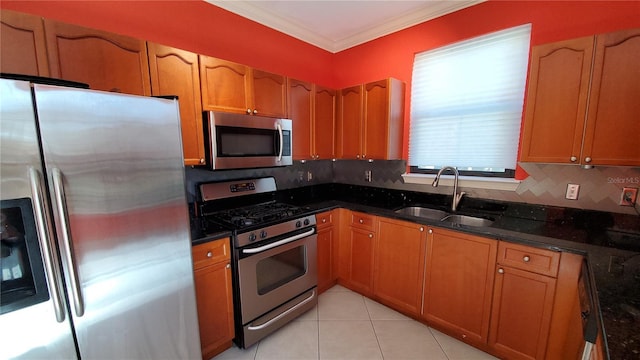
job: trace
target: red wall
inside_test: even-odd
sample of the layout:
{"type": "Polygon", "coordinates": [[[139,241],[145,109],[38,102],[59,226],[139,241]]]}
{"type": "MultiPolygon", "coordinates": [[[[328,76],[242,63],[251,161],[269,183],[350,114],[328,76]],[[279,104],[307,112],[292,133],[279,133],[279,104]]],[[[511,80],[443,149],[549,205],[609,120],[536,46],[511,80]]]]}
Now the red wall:
{"type": "MultiPolygon", "coordinates": [[[[415,26],[335,54],[330,53],[201,1],[13,1],[1,0],[0,7],[35,14],[63,21],[120,33],[246,64],[254,67],[335,88],[340,88],[393,76],[407,82],[407,88],[404,135],[408,138],[412,61],[415,53],[502,29],[532,22],[532,45],[640,26],[640,1],[508,1],[492,0],[415,26]]],[[[408,154],[405,145],[404,158],[408,154]]]]}
{"type": "Polygon", "coordinates": [[[164,1],[15,1],[0,0],[0,7],[17,11],[39,15],[43,17],[126,35],[167,45],[248,65],[257,68],[332,87],[335,83],[332,70],[333,54],[204,2],[199,0],[164,1]]]}

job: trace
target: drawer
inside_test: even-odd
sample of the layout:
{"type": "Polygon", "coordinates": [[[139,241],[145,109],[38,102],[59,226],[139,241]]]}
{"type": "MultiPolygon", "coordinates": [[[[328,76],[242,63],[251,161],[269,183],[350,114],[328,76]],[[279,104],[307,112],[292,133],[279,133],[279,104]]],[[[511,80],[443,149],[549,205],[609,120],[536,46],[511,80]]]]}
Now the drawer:
{"type": "Polygon", "coordinates": [[[498,264],[503,265],[553,277],[557,276],[560,258],[560,253],[548,250],[500,241],[498,251],[498,264]]]}
{"type": "Polygon", "coordinates": [[[351,212],[351,226],[375,232],[375,223],[376,217],[373,215],[356,212],[351,212]]]}
{"type": "Polygon", "coordinates": [[[333,211],[327,211],[329,212],[325,212],[317,214],[316,215],[316,221],[317,227],[321,228],[322,227],[329,226],[333,225],[334,220],[333,217],[333,211]]]}
{"type": "Polygon", "coordinates": [[[221,239],[209,242],[192,247],[192,251],[193,265],[194,269],[199,269],[214,264],[222,262],[228,262],[230,259],[230,242],[228,237],[221,239]]]}

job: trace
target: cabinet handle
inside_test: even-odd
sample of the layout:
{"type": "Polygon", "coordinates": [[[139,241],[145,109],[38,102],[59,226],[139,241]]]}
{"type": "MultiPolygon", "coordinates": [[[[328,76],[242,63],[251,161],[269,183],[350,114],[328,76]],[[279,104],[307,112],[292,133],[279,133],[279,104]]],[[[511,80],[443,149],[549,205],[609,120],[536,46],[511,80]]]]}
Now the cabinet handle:
{"type": "Polygon", "coordinates": [[[571,162],[575,162],[577,161],[577,157],[575,156],[571,156],[570,159],[571,162]]]}
{"type": "Polygon", "coordinates": [[[208,257],[206,258],[211,258],[212,256],[212,252],[210,251],[208,251],[206,255],[208,257]]]}
{"type": "Polygon", "coordinates": [[[504,274],[504,269],[503,268],[499,268],[498,271],[499,274],[504,274]]]}
{"type": "Polygon", "coordinates": [[[360,155],[358,153],[356,156],[357,159],[360,159],[360,155]]]}
{"type": "Polygon", "coordinates": [[[590,163],[592,160],[590,157],[586,157],[585,160],[586,163],[590,163]]]}
{"type": "Polygon", "coordinates": [[[322,223],[326,223],[326,219],[323,218],[322,221],[322,223]]]}
{"type": "Polygon", "coordinates": [[[530,256],[526,255],[523,257],[523,261],[527,263],[530,261],[530,256]]]}
{"type": "Polygon", "coordinates": [[[249,109],[246,110],[247,114],[251,114],[252,113],[251,109],[247,108],[249,109]]]}
{"type": "Polygon", "coordinates": [[[432,228],[431,230],[430,228],[428,231],[429,234],[432,234],[433,232],[432,228]]]}
{"type": "Polygon", "coordinates": [[[227,263],[226,266],[227,269],[231,268],[230,267],[230,263],[227,263]]]}
{"type": "Polygon", "coordinates": [[[420,227],[419,230],[420,232],[424,232],[424,227],[420,227]]]}
{"type": "Polygon", "coordinates": [[[257,115],[258,113],[257,109],[254,109],[253,112],[254,115],[257,115]]]}
{"type": "Polygon", "coordinates": [[[199,160],[200,164],[205,164],[205,160],[206,159],[202,158],[199,160]]]}
{"type": "Polygon", "coordinates": [[[368,236],[369,238],[373,238],[373,234],[370,233],[368,236]]]}
{"type": "Polygon", "coordinates": [[[364,223],[364,220],[363,219],[359,219],[359,223],[362,224],[364,223]]]}

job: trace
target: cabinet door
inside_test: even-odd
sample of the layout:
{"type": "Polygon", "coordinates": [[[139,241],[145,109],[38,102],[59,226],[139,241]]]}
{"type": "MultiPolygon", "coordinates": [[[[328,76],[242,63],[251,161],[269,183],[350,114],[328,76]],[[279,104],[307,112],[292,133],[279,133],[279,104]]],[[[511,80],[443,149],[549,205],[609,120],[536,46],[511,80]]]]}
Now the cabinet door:
{"type": "Polygon", "coordinates": [[[532,52],[521,152],[521,161],[561,163],[579,163],[580,157],[585,117],[588,96],[593,48],[593,36],[547,44],[533,47],[532,52]]]}
{"type": "Polygon", "coordinates": [[[292,79],[288,79],[289,87],[288,91],[289,103],[289,117],[293,123],[293,131],[295,135],[293,139],[293,157],[295,160],[312,159],[312,117],[313,113],[312,108],[313,92],[313,88],[312,84],[292,79]]]}
{"type": "Polygon", "coordinates": [[[374,250],[375,233],[362,229],[351,227],[349,230],[349,243],[350,247],[349,258],[349,271],[348,282],[352,289],[366,296],[371,296],[372,293],[374,250]]]}
{"type": "Polygon", "coordinates": [[[250,68],[244,65],[207,56],[200,55],[200,78],[202,94],[202,106],[204,110],[221,111],[240,113],[252,112],[250,77],[250,68]]]}
{"type": "Polygon", "coordinates": [[[591,163],[598,165],[617,165],[640,166],[640,146],[637,141],[640,133],[640,100],[640,29],[626,30],[597,36],[587,122],[587,126],[585,130],[583,163],[587,157],[592,159],[591,163]]]}
{"type": "Polygon", "coordinates": [[[355,86],[348,88],[342,89],[340,95],[340,103],[338,149],[338,157],[344,159],[359,159],[361,156],[361,121],[363,112],[362,91],[362,86],[355,86]]]}
{"type": "Polygon", "coordinates": [[[389,219],[381,218],[378,233],[378,237],[375,244],[374,293],[375,298],[393,307],[418,316],[421,310],[426,238],[423,225],[389,219]]]}
{"type": "Polygon", "coordinates": [[[46,49],[44,28],[43,21],[41,17],[15,12],[3,9],[0,13],[0,20],[1,24],[0,33],[0,72],[48,77],[49,75],[49,67],[46,49]]]}
{"type": "Polygon", "coordinates": [[[253,113],[257,115],[280,118],[287,118],[287,86],[286,77],[280,75],[267,72],[260,70],[252,69],[253,101],[253,113]]]}
{"type": "Polygon", "coordinates": [[[335,155],[334,149],[335,129],[335,119],[337,102],[336,91],[331,89],[325,88],[320,86],[316,86],[315,93],[314,115],[313,132],[313,153],[317,159],[332,159],[335,155]]]}
{"type": "Polygon", "coordinates": [[[194,276],[196,291],[197,308],[199,321],[200,337],[203,358],[206,359],[213,357],[222,350],[230,346],[230,343],[234,336],[233,311],[231,272],[228,262],[221,262],[195,271],[194,276]]]}
{"type": "Polygon", "coordinates": [[[538,274],[498,265],[493,298],[492,315],[489,339],[489,345],[502,357],[513,359],[543,359],[545,355],[556,285],[556,279],[538,274]]]}
{"type": "Polygon", "coordinates": [[[202,111],[200,91],[200,82],[198,60],[197,54],[182,50],[148,42],[148,52],[152,95],[177,95],[179,100],[183,150],[186,165],[204,165],[204,149],[202,111]]]}
{"type": "Polygon", "coordinates": [[[318,292],[321,293],[328,289],[335,284],[335,278],[333,272],[333,264],[334,242],[334,226],[326,226],[322,227],[318,227],[317,236],[317,246],[318,268],[318,292]]]}
{"type": "Polygon", "coordinates": [[[146,45],[145,41],[120,35],[51,20],[44,19],[46,42],[51,73],[52,77],[85,83],[89,84],[91,89],[149,96],[151,92],[146,45]]]}
{"type": "Polygon", "coordinates": [[[498,241],[440,229],[433,229],[427,239],[427,266],[424,291],[424,318],[431,322],[440,326],[459,338],[472,343],[481,344],[486,342],[488,336],[494,273],[498,241]]]}

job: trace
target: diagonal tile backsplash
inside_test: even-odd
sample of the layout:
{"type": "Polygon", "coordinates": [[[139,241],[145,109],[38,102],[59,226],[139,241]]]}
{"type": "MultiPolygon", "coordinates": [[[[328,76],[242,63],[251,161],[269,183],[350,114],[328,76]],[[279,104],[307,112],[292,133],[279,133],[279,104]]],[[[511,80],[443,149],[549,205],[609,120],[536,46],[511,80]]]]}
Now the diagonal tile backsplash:
{"type": "MultiPolygon", "coordinates": [[[[618,205],[623,187],[640,187],[640,168],[624,167],[597,167],[586,169],[573,165],[522,163],[522,167],[529,175],[518,187],[515,191],[505,191],[469,188],[462,188],[469,197],[505,201],[632,214],[638,214],[640,207],[637,203],[635,208],[618,205]],[[564,199],[568,183],[580,185],[578,200],[564,199]]],[[[400,176],[406,171],[406,162],[402,160],[386,161],[337,160],[315,160],[305,162],[295,161],[292,166],[272,168],[212,171],[193,167],[186,169],[187,189],[190,203],[197,198],[196,185],[201,182],[268,176],[275,176],[279,190],[332,182],[392,189],[444,194],[448,195],[452,189],[446,186],[432,187],[427,185],[405,184],[400,176]],[[371,171],[371,182],[365,179],[365,171],[371,171]]]]}

